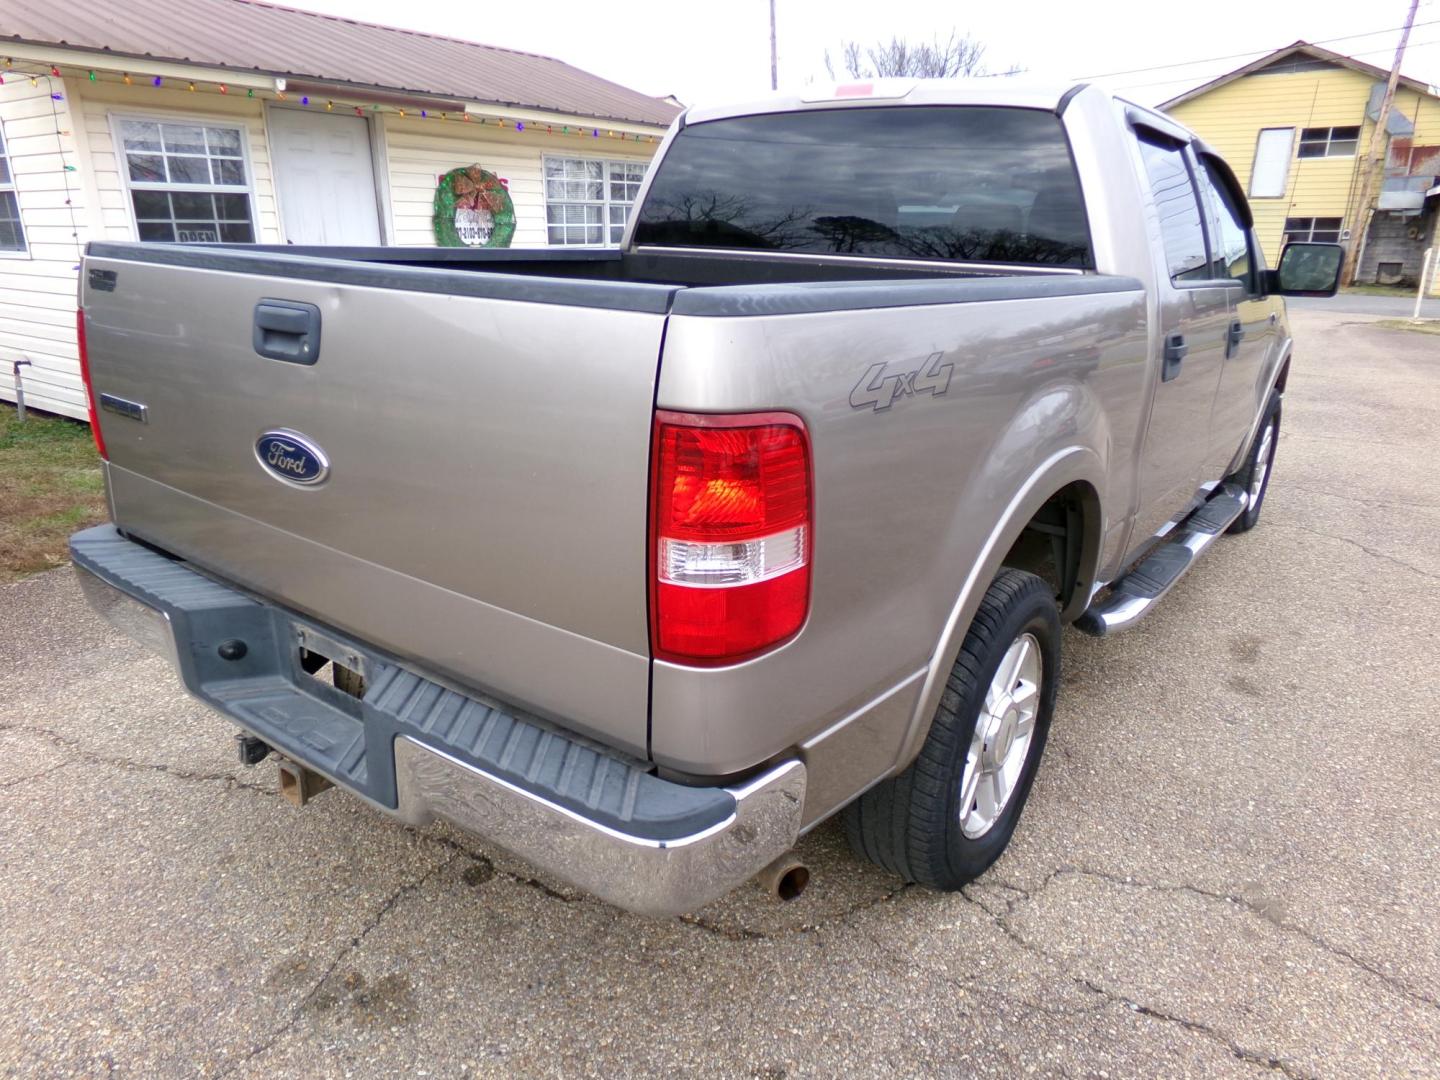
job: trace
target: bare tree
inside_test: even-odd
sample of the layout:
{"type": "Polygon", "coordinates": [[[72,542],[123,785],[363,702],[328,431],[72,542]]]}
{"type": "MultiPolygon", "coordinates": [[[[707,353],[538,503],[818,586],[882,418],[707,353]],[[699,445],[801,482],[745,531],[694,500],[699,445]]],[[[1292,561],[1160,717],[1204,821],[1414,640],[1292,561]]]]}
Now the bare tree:
{"type": "MultiPolygon", "coordinates": [[[[840,63],[844,72],[854,79],[890,77],[958,78],[992,74],[983,62],[987,46],[967,35],[959,35],[953,30],[943,42],[937,35],[929,42],[909,42],[898,37],[866,47],[853,40],[843,42],[840,49],[840,63]]],[[[836,78],[835,66],[828,49],[825,55],[826,69],[832,79],[836,78]]],[[[1013,65],[1008,70],[996,74],[1009,75],[1022,70],[1013,65]]]]}

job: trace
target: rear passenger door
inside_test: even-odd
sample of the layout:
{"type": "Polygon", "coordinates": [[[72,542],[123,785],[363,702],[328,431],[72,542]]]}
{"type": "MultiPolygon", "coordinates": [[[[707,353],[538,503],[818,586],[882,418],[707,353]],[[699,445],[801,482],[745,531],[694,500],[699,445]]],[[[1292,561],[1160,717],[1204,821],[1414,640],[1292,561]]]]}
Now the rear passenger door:
{"type": "Polygon", "coordinates": [[[1277,337],[1278,299],[1265,296],[1261,287],[1260,260],[1253,236],[1247,226],[1238,188],[1228,181],[1225,166],[1209,155],[1199,156],[1199,180],[1210,209],[1212,262],[1212,276],[1231,288],[1232,307],[1229,338],[1213,409],[1209,451],[1201,480],[1218,480],[1224,477],[1248,437],[1268,388],[1272,357],[1277,337]]]}
{"type": "Polygon", "coordinates": [[[1188,145],[1142,127],[1137,130],[1140,154],[1153,199],[1150,220],[1158,241],[1157,303],[1160,334],[1152,361],[1154,373],[1152,409],[1140,465],[1140,497],[1134,536],[1138,546],[1188,512],[1194,504],[1210,448],[1212,408],[1224,361],[1231,315],[1231,284],[1214,280],[1205,224],[1209,214],[1197,184],[1197,163],[1188,145]]]}

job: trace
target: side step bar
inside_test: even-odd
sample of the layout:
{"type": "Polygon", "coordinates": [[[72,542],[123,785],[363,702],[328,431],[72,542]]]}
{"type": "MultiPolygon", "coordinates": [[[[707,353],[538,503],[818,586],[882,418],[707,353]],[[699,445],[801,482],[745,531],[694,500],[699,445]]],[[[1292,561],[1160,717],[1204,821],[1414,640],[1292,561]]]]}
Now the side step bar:
{"type": "Polygon", "coordinates": [[[1093,603],[1075,623],[1077,629],[1097,637],[1103,637],[1133,626],[1194,566],[1202,552],[1242,514],[1248,505],[1248,493],[1238,485],[1227,484],[1180,524],[1165,541],[1125,575],[1113,583],[1103,598],[1093,603]]]}

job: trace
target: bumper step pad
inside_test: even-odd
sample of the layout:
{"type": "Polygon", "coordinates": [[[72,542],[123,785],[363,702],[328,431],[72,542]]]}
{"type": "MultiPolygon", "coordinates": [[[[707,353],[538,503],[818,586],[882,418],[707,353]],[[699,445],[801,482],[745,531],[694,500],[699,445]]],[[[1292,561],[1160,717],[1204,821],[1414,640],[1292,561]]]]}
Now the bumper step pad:
{"type": "Polygon", "coordinates": [[[187,689],[277,750],[386,809],[396,810],[395,742],[408,737],[587,820],[637,838],[660,841],[692,836],[732,819],[737,801],[725,788],[687,786],[660,779],[642,763],[612,753],[494,701],[449,689],[342,635],[220,583],[104,525],[75,534],[69,546],[77,567],[160,614],[174,638],[173,658],[187,689]],[[300,660],[302,637],[305,642],[327,641],[363,664],[367,681],[364,699],[357,699],[305,673],[300,660]]]}

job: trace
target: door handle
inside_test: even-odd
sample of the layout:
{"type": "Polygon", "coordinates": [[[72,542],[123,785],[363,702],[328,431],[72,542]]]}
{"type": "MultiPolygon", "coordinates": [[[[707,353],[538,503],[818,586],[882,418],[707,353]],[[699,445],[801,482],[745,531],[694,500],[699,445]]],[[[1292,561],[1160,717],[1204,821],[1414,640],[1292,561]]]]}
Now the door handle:
{"type": "Polygon", "coordinates": [[[252,340],[254,351],[261,356],[281,361],[312,366],[318,359],[320,347],[321,315],[317,306],[309,303],[274,299],[261,299],[255,307],[252,340]]]}
{"type": "Polygon", "coordinates": [[[1243,323],[1237,318],[1230,324],[1227,335],[1226,360],[1231,357],[1245,336],[1245,329],[1243,323]]]}
{"type": "Polygon", "coordinates": [[[1179,374],[1181,363],[1188,352],[1188,347],[1182,333],[1172,333],[1165,338],[1161,378],[1163,382],[1171,381],[1179,374]]]}

